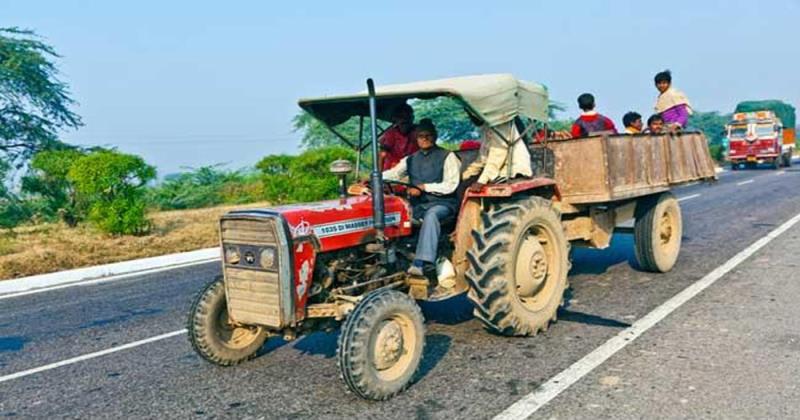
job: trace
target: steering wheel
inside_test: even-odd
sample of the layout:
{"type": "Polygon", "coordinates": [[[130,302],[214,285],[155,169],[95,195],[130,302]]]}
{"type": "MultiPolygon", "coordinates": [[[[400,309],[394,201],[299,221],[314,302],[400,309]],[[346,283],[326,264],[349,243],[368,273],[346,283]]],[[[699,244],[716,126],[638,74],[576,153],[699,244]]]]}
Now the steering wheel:
{"type": "Polygon", "coordinates": [[[387,193],[394,195],[398,195],[398,193],[407,191],[407,189],[412,188],[417,188],[412,184],[400,181],[390,180],[383,180],[384,185],[387,193]],[[401,191],[396,191],[392,186],[395,185],[405,188],[401,191]]]}

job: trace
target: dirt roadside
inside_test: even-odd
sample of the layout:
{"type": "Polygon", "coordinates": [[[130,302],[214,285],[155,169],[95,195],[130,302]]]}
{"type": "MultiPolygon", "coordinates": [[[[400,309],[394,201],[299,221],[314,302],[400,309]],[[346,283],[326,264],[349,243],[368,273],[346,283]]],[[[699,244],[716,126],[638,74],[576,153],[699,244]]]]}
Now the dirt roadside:
{"type": "Polygon", "coordinates": [[[217,218],[233,208],[265,207],[265,202],[246,205],[224,206],[211,208],[158,212],[150,215],[154,226],[150,234],[142,236],[112,236],[101,233],[88,226],[69,228],[65,224],[49,223],[22,227],[10,232],[0,232],[0,281],[32,275],[141,258],[212,247],[218,245],[217,218]]]}

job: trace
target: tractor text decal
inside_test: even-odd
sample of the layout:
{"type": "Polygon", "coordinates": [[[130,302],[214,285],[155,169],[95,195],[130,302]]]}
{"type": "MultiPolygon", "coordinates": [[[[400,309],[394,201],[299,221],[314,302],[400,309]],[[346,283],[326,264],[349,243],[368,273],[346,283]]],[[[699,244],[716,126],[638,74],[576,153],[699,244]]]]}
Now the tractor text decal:
{"type": "MultiPolygon", "coordinates": [[[[316,236],[320,238],[337,235],[341,235],[371,229],[373,226],[373,220],[371,216],[366,218],[352,219],[334,223],[316,226],[312,228],[316,236]]],[[[400,215],[399,211],[394,213],[385,214],[385,222],[387,226],[395,225],[399,225],[400,221],[400,215]]]]}

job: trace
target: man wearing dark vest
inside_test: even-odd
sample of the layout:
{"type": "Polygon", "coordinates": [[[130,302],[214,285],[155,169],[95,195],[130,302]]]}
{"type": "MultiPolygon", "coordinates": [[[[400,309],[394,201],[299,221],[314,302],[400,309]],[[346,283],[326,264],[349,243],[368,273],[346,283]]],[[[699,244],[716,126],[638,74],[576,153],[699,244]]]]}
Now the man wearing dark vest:
{"type": "Polygon", "coordinates": [[[584,137],[590,136],[596,133],[604,133],[604,132],[616,134],[617,132],[613,121],[595,111],[595,99],[593,95],[589,93],[584,93],[579,96],[577,101],[582,113],[572,126],[571,133],[573,138],[584,137]]]}
{"type": "Polygon", "coordinates": [[[410,184],[415,185],[407,190],[412,207],[413,217],[422,220],[414,261],[408,272],[416,276],[423,276],[425,264],[434,264],[437,257],[437,249],[440,233],[440,221],[455,214],[459,204],[455,193],[460,179],[460,163],[455,154],[436,145],[437,133],[435,126],[430,119],[422,119],[416,129],[416,140],[420,150],[402,160],[393,168],[383,172],[383,179],[399,181],[407,177],[410,184]]]}

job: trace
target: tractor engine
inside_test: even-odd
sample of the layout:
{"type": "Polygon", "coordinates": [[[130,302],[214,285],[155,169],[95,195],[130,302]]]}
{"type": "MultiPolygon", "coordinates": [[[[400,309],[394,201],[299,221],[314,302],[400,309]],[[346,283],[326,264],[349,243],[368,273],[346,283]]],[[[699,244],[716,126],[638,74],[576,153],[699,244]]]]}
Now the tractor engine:
{"type": "MultiPolygon", "coordinates": [[[[240,324],[262,326],[274,331],[296,326],[306,317],[306,307],[310,300],[316,303],[325,302],[330,291],[337,288],[357,292],[369,290],[369,285],[361,286],[357,284],[384,274],[386,270],[377,255],[366,251],[367,245],[375,242],[376,232],[373,226],[371,197],[357,196],[338,200],[262,209],[245,210],[230,212],[220,219],[220,232],[223,270],[228,311],[231,320],[240,324]]],[[[404,199],[388,195],[385,199],[385,235],[390,240],[411,236],[410,207],[404,199]]]]}

